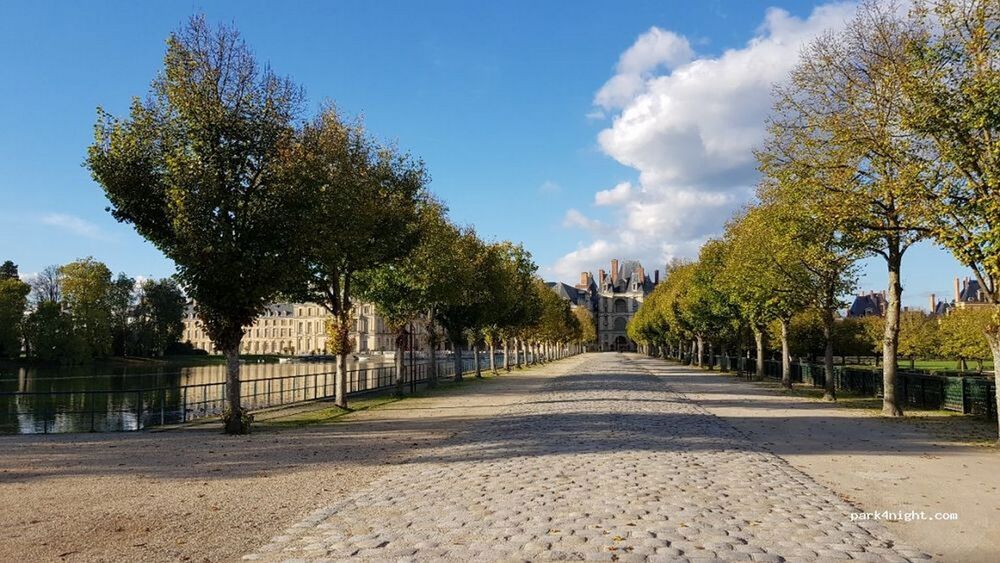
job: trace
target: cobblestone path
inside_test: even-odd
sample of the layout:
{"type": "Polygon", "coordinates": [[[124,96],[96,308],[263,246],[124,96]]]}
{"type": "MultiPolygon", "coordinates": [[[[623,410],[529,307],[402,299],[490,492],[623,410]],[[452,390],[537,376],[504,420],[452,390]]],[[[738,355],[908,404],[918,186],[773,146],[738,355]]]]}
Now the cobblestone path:
{"type": "Polygon", "coordinates": [[[856,510],[779,457],[754,447],[735,429],[669,388],[665,380],[651,375],[662,362],[616,354],[593,354],[555,364],[553,378],[541,391],[528,395],[500,416],[473,422],[439,448],[415,452],[414,458],[364,489],[300,522],[247,559],[282,560],[315,559],[344,560],[591,560],[648,561],[725,560],[781,561],[853,559],[883,561],[904,561],[928,557],[915,549],[896,544],[886,529],[873,523],[851,523],[848,514],[856,510]]]}

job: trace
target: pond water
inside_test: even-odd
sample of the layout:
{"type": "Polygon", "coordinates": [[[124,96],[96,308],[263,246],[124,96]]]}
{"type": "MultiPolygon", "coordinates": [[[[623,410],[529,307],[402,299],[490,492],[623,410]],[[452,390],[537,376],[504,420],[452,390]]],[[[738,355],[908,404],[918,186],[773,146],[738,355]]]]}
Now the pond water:
{"type": "MultiPolygon", "coordinates": [[[[28,433],[133,430],[153,424],[178,422],[221,411],[225,388],[225,365],[221,363],[195,366],[152,362],[148,365],[93,365],[69,367],[0,365],[0,433],[28,433]]],[[[241,365],[242,394],[250,403],[259,407],[320,397],[333,388],[336,369],[334,362],[298,362],[294,363],[245,363],[241,365]]],[[[375,358],[367,362],[349,361],[348,371],[384,371],[390,361],[375,358]]]]}
{"type": "MultiPolygon", "coordinates": [[[[195,418],[220,414],[225,406],[225,367],[223,363],[197,366],[151,362],[147,365],[92,365],[71,367],[0,365],[0,434],[139,430],[149,426],[183,422],[195,418]]],[[[289,363],[245,363],[241,365],[241,394],[244,406],[254,409],[334,396],[337,367],[334,362],[293,362],[289,363]]],[[[353,357],[348,360],[348,393],[361,393],[390,387],[395,384],[395,372],[391,356],[359,360],[353,357]]],[[[429,372],[426,362],[417,357],[414,367],[403,373],[406,384],[423,381],[429,372]]],[[[438,375],[445,378],[454,374],[451,357],[441,356],[438,365],[438,375]]],[[[471,369],[472,358],[466,357],[466,369],[471,369]]]]}

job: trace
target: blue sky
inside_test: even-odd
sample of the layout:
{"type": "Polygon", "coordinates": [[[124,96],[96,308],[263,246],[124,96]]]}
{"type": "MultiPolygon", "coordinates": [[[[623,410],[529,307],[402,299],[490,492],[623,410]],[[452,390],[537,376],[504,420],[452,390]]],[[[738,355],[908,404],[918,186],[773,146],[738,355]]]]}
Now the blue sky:
{"type": "MultiPolygon", "coordinates": [[[[483,237],[524,241],[547,277],[573,281],[581,269],[597,270],[612,257],[640,258],[651,271],[672,256],[690,255],[745,198],[754,174],[750,155],[768,106],[767,83],[793,61],[800,42],[843,19],[850,7],[794,1],[632,2],[613,6],[605,2],[298,2],[282,6],[268,2],[0,2],[0,44],[6,79],[0,91],[0,221],[0,259],[14,259],[25,273],[90,255],[132,275],[167,276],[173,265],[127,226],[116,223],[105,210],[106,201],[82,164],[98,105],[122,115],[132,95],[143,95],[161,64],[165,37],[192,13],[204,12],[211,21],[235,23],[259,57],[306,88],[310,112],[329,99],[349,113],[363,113],[371,130],[424,158],[432,174],[432,189],[449,204],[454,220],[475,225],[483,237]]],[[[926,245],[913,250],[905,263],[906,303],[923,307],[930,292],[945,293],[962,269],[945,253],[926,245]]],[[[881,289],[886,277],[875,261],[861,287],[881,289]]]]}

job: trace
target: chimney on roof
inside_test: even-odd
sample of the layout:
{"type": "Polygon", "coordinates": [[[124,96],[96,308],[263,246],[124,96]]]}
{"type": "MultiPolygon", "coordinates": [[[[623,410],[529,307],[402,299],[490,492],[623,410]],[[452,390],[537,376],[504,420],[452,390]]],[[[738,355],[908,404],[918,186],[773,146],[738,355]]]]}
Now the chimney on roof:
{"type": "Polygon", "coordinates": [[[644,269],[645,268],[640,265],[637,270],[638,271],[639,279],[639,284],[644,283],[645,279],[645,274],[644,269]]]}
{"type": "Polygon", "coordinates": [[[599,268],[598,273],[598,284],[602,286],[606,283],[605,278],[606,278],[606,274],[604,270],[599,268]]]}
{"type": "Polygon", "coordinates": [[[659,270],[657,269],[658,270],[654,270],[654,284],[658,284],[659,282],[659,270]]]}
{"type": "Polygon", "coordinates": [[[611,259],[611,280],[613,284],[617,284],[618,278],[618,259],[611,259]]]}
{"type": "Polygon", "coordinates": [[[583,286],[587,286],[588,284],[588,276],[589,276],[588,272],[582,272],[580,276],[580,285],[583,286]]]}
{"type": "Polygon", "coordinates": [[[936,295],[932,292],[929,299],[930,313],[933,314],[936,312],[937,304],[936,299],[936,295]]]}
{"type": "Polygon", "coordinates": [[[954,300],[957,304],[960,300],[960,293],[959,278],[955,276],[954,283],[954,300]]]}

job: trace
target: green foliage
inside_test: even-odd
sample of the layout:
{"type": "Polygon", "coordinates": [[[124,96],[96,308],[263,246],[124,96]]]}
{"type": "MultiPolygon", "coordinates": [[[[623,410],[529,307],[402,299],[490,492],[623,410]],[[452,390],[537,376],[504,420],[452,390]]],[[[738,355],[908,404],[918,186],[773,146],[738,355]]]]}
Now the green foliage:
{"type": "MultiPolygon", "coordinates": [[[[430,203],[425,188],[428,179],[423,163],[389,145],[380,145],[373,140],[360,121],[346,124],[333,106],[324,109],[316,119],[304,125],[286,160],[283,175],[301,194],[307,205],[304,228],[298,243],[303,251],[295,272],[296,277],[292,294],[299,299],[323,304],[339,321],[334,334],[342,341],[334,346],[339,350],[349,350],[345,328],[351,315],[353,295],[367,292],[366,283],[375,283],[380,276],[394,277],[394,273],[377,273],[380,269],[396,267],[418,246],[421,235],[422,209],[430,203]]],[[[388,310],[386,301],[378,300],[394,328],[401,326],[410,316],[410,312],[388,310]]],[[[386,288],[372,289],[374,296],[386,288]]]]}
{"type": "Polygon", "coordinates": [[[64,312],[58,303],[46,301],[39,304],[36,309],[26,318],[24,331],[28,350],[32,358],[45,362],[57,362],[67,364],[81,363],[91,359],[87,343],[75,333],[73,318],[69,314],[64,312]]]}
{"type": "Polygon", "coordinates": [[[461,236],[459,230],[448,221],[444,207],[440,204],[428,201],[419,211],[418,217],[420,237],[418,243],[405,260],[390,263],[361,273],[361,297],[373,303],[391,326],[400,327],[421,315],[430,346],[438,345],[438,336],[435,324],[436,311],[443,305],[460,297],[460,289],[451,283],[451,274],[461,269],[462,265],[452,250],[461,236]]]}
{"type": "Polygon", "coordinates": [[[119,119],[99,109],[94,143],[88,150],[87,165],[110,201],[113,217],[129,224],[177,264],[178,276],[192,299],[206,331],[221,350],[237,351],[244,329],[287,284],[289,258],[297,251],[289,236],[298,232],[304,202],[281,177],[281,159],[290,146],[301,93],[295,85],[258,64],[236,31],[227,27],[211,28],[202,17],[195,17],[168,38],[163,70],[156,79],[146,100],[134,99],[128,119],[119,119]]]}
{"type": "Polygon", "coordinates": [[[326,347],[327,352],[334,355],[344,355],[349,354],[354,351],[355,343],[349,336],[356,319],[349,315],[345,318],[331,317],[325,321],[326,347]]]}
{"type": "Polygon", "coordinates": [[[19,279],[18,269],[17,265],[10,260],[5,260],[0,266],[0,280],[15,279],[19,279]]]}
{"type": "Polygon", "coordinates": [[[554,292],[541,280],[536,280],[533,284],[541,305],[541,312],[537,321],[531,332],[532,337],[539,341],[553,343],[563,343],[580,339],[582,331],[576,316],[571,312],[569,303],[560,297],[554,292]]]}
{"type": "Polygon", "coordinates": [[[833,333],[834,349],[838,355],[845,356],[851,355],[858,356],[869,356],[875,354],[881,345],[881,339],[884,335],[884,322],[878,317],[865,317],[861,318],[845,318],[835,323],[833,333]]]}
{"type": "Polygon", "coordinates": [[[111,354],[112,328],[111,305],[112,282],[110,269],[104,264],[89,257],[62,266],[59,270],[61,280],[62,304],[73,320],[74,331],[86,347],[86,355],[92,357],[103,357],[111,354]]]}
{"type": "MultiPolygon", "coordinates": [[[[578,307],[571,310],[576,318],[578,326],[580,327],[579,342],[585,345],[596,345],[597,341],[596,324],[596,320],[592,314],[586,308],[578,307]]],[[[632,337],[630,332],[630,338],[632,337]]]]}
{"type": "Polygon", "coordinates": [[[929,355],[923,357],[939,357],[978,361],[982,367],[982,361],[991,357],[991,351],[986,340],[983,335],[993,320],[994,310],[990,307],[956,308],[940,319],[939,336],[939,354],[929,355]]]}
{"type": "MultiPolygon", "coordinates": [[[[940,346],[938,318],[918,310],[909,310],[902,313],[900,321],[900,329],[899,352],[900,356],[915,358],[932,358],[937,356],[940,346]]],[[[984,347],[986,341],[979,335],[984,347]]]]}
{"type": "Polygon", "coordinates": [[[1000,302],[997,284],[1000,279],[1000,189],[997,172],[1000,161],[1000,67],[996,63],[1000,47],[1000,3],[988,0],[934,0],[916,7],[910,18],[915,30],[906,36],[906,63],[901,81],[908,103],[902,106],[903,124],[927,141],[933,149],[926,162],[943,181],[929,186],[911,186],[912,195],[927,203],[925,219],[935,240],[953,253],[956,259],[972,268],[991,301],[1000,302]]]}
{"type": "Polygon", "coordinates": [[[130,320],[135,304],[135,280],[122,273],[109,284],[107,302],[112,339],[111,352],[117,356],[125,356],[129,354],[130,326],[130,320]]]}
{"type": "Polygon", "coordinates": [[[134,320],[129,332],[135,354],[147,356],[162,356],[168,347],[177,342],[183,333],[183,321],[186,305],[186,298],[176,281],[168,278],[160,280],[145,280],[140,284],[138,301],[132,313],[134,320]]]}
{"type": "Polygon", "coordinates": [[[16,358],[20,356],[21,352],[22,326],[27,305],[27,297],[30,291],[29,285],[19,279],[16,274],[16,265],[13,269],[13,276],[9,276],[10,270],[6,268],[7,263],[4,264],[4,272],[0,272],[0,358],[16,358]]]}

